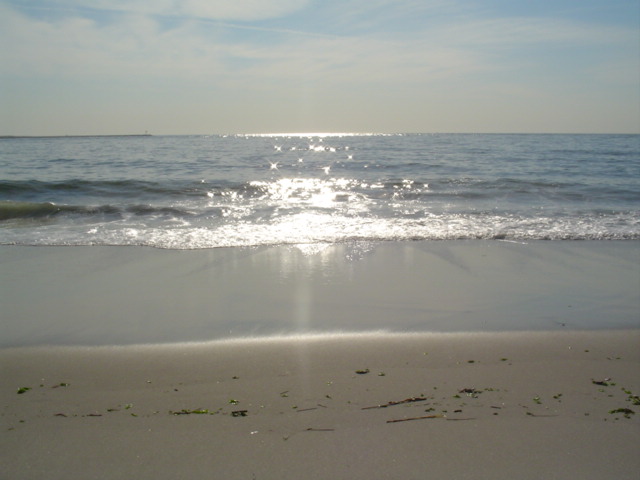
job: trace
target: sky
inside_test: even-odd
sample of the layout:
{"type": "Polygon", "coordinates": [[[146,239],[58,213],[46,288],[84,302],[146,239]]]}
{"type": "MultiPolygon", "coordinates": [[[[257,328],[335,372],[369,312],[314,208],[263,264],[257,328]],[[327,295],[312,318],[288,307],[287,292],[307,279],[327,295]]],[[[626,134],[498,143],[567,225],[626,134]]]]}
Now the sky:
{"type": "Polygon", "coordinates": [[[0,135],[189,134],[304,132],[362,132],[385,133],[419,132],[536,133],[640,133],[640,2],[636,0],[0,0],[0,135]]]}

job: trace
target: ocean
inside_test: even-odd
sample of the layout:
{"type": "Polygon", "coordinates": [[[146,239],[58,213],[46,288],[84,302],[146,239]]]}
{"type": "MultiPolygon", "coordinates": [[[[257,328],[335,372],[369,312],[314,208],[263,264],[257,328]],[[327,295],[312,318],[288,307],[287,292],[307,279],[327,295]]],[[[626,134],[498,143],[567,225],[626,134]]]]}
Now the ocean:
{"type": "Polygon", "coordinates": [[[302,245],[415,240],[613,240],[640,239],[640,135],[464,134],[307,134],[0,138],[0,245],[138,245],[169,249],[196,249],[239,246],[302,245]]]}

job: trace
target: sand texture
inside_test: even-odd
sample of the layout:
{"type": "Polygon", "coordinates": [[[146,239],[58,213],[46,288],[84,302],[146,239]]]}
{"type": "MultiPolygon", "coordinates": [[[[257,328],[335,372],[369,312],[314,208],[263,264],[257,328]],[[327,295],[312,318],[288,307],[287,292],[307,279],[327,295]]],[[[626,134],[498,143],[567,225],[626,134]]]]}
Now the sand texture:
{"type": "Polygon", "coordinates": [[[4,479],[188,479],[211,478],[238,479],[569,479],[636,479],[640,468],[640,404],[640,330],[581,332],[372,335],[220,342],[144,347],[20,348],[0,350],[3,385],[0,391],[0,477],[4,479]]]}

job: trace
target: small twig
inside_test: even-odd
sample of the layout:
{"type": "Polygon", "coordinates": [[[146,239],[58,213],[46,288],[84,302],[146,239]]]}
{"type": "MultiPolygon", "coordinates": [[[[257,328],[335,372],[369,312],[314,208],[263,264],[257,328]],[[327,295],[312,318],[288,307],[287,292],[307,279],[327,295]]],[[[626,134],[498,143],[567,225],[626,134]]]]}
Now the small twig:
{"type": "Polygon", "coordinates": [[[314,428],[310,427],[305,430],[307,431],[334,431],[334,429],[330,428],[314,428]]]}
{"type": "Polygon", "coordinates": [[[385,423],[395,423],[408,421],[426,419],[440,418],[444,418],[444,416],[442,415],[426,415],[428,416],[410,417],[411,418],[397,419],[389,420],[385,423]]]}
{"type": "Polygon", "coordinates": [[[316,407],[310,407],[312,408],[299,409],[297,410],[298,414],[299,412],[303,412],[312,410],[316,410],[318,408],[316,407]]]}
{"type": "Polygon", "coordinates": [[[392,406],[409,403],[422,401],[426,401],[428,399],[425,397],[412,397],[399,401],[391,401],[385,404],[377,405],[373,406],[363,407],[362,410],[371,409],[382,408],[386,408],[392,406]]]}

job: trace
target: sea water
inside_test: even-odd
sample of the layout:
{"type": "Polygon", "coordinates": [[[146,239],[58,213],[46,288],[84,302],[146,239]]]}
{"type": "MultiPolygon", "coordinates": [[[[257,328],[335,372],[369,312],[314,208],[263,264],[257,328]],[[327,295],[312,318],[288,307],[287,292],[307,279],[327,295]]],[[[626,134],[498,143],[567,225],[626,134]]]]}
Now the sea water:
{"type": "Polygon", "coordinates": [[[198,249],[211,247],[332,244],[365,241],[393,241],[462,239],[537,240],[607,240],[640,239],[640,135],[434,134],[308,134],[19,138],[0,138],[0,244],[33,245],[140,245],[172,249],[198,249]]]}

